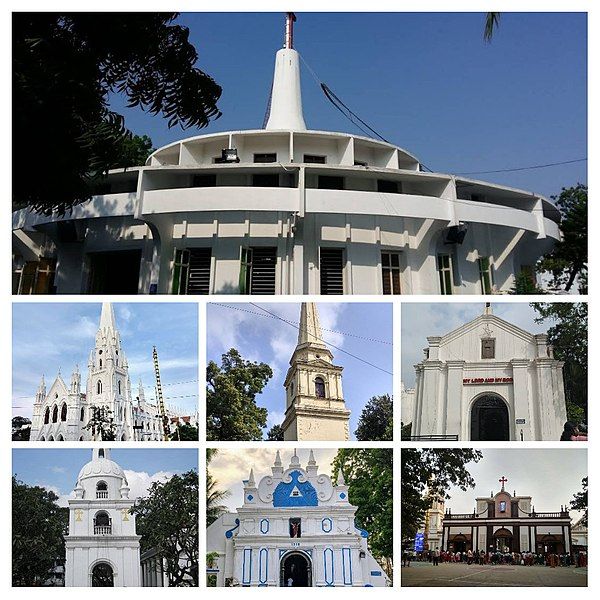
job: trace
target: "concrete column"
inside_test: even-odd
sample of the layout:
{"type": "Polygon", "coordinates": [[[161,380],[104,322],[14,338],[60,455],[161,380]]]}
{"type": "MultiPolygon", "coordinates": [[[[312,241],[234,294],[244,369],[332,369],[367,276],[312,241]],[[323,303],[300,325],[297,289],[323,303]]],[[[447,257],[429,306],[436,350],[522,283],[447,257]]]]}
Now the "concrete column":
{"type": "Polygon", "coordinates": [[[437,411],[437,402],[439,391],[439,387],[443,362],[436,360],[428,360],[423,363],[422,394],[422,402],[420,428],[419,435],[435,435],[437,431],[438,416],[437,411]]]}
{"type": "Polygon", "coordinates": [[[447,361],[446,365],[448,369],[446,392],[446,423],[443,433],[449,435],[459,435],[458,439],[462,439],[462,421],[465,416],[465,409],[463,402],[462,384],[465,361],[447,361]]]}
{"type": "Polygon", "coordinates": [[[537,401],[536,403],[539,407],[539,422],[538,439],[544,441],[554,441],[559,440],[563,425],[566,420],[566,410],[559,407],[559,392],[553,384],[553,372],[555,360],[548,358],[539,358],[535,360],[535,370],[537,378],[537,401]],[[565,418],[561,423],[561,417],[565,418]]]}
{"type": "Polygon", "coordinates": [[[513,359],[511,362],[513,373],[514,421],[510,426],[511,438],[513,440],[521,441],[521,431],[522,433],[522,441],[539,440],[539,434],[537,428],[537,420],[535,412],[535,403],[529,383],[528,369],[529,363],[529,359],[513,359]]]}

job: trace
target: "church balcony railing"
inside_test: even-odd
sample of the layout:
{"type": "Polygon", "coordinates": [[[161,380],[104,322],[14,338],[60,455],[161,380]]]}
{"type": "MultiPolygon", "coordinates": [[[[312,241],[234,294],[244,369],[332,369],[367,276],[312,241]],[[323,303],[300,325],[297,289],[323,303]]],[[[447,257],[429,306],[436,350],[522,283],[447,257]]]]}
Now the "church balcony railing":
{"type": "Polygon", "coordinates": [[[108,491],[97,491],[96,494],[96,498],[99,499],[107,499],[108,497],[108,491]]]}
{"type": "Polygon", "coordinates": [[[112,533],[112,526],[108,525],[109,526],[94,526],[94,535],[111,535],[112,533]]]}
{"type": "Polygon", "coordinates": [[[450,513],[446,513],[444,516],[444,520],[453,519],[451,520],[458,519],[468,519],[479,518],[479,515],[478,515],[474,513],[462,514],[450,513]]]}
{"type": "Polygon", "coordinates": [[[430,435],[410,436],[410,438],[403,441],[458,441],[459,436],[457,435],[433,434],[435,435],[430,435]]]}
{"type": "Polygon", "coordinates": [[[536,512],[528,513],[528,517],[535,518],[569,518],[569,511],[560,511],[558,512],[550,512],[540,513],[536,512]]]}

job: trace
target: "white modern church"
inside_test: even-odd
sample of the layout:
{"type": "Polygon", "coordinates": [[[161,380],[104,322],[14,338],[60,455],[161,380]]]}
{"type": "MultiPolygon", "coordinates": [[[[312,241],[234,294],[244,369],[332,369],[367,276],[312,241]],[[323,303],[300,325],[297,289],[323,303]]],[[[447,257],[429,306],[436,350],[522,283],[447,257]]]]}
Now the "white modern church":
{"type": "Polygon", "coordinates": [[[276,54],[269,115],[263,128],[192,136],[156,150],[143,166],[111,171],[102,192],[63,215],[40,215],[22,209],[13,213],[13,291],[17,294],[47,293],[232,294],[459,294],[504,293],[513,287],[516,275],[523,271],[534,277],[533,264],[559,240],[559,210],[540,194],[450,174],[425,171],[420,159],[405,149],[385,141],[352,134],[308,129],[303,113],[298,52],[293,48],[293,14],[288,12],[284,45],[276,54]]]}
{"type": "Polygon", "coordinates": [[[423,360],[416,364],[416,384],[414,389],[402,393],[403,415],[404,424],[411,423],[411,438],[418,440],[501,441],[559,441],[567,418],[563,374],[563,363],[555,358],[546,334],[532,334],[493,314],[492,305],[487,303],[482,313],[473,320],[442,336],[428,336],[423,360]]]}
{"type": "Polygon", "coordinates": [[[271,472],[256,482],[253,469],[244,483],[244,503],[236,512],[224,514],[207,528],[207,552],[215,557],[206,574],[215,577],[217,586],[249,587],[382,587],[387,585],[389,580],[385,572],[370,553],[367,544],[368,532],[356,527],[355,520],[356,507],[351,504],[346,483],[339,472],[336,486],[328,475],[320,473],[312,451],[306,466],[302,467],[295,451],[286,469],[277,450],[271,472]]]}
{"type": "Polygon", "coordinates": [[[92,441],[101,439],[100,431],[93,432],[87,426],[96,410],[104,408],[106,416],[113,419],[115,440],[124,441],[164,441],[163,423],[158,407],[146,401],[143,386],[140,379],[137,399],[133,400],[127,358],[122,347],[112,304],[103,303],[94,347],[89,354],[87,379],[84,393],[81,386],[81,374],[78,367],[72,372],[70,383],[66,383],[59,372],[48,390],[43,376],[35,396],[30,441],[92,441]]]}

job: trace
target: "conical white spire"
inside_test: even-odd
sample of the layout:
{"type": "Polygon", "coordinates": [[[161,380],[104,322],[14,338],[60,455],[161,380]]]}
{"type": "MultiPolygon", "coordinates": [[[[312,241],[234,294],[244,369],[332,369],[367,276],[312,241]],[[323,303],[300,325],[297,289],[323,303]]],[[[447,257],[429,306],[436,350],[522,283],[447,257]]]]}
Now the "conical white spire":
{"type": "Polygon", "coordinates": [[[308,465],[312,465],[310,466],[316,465],[316,462],[313,451],[311,448],[309,455],[308,465]]]}
{"type": "Polygon", "coordinates": [[[297,454],[297,450],[298,449],[294,448],[294,452],[291,458],[289,468],[298,467],[300,466],[300,462],[299,458],[297,454]]]}
{"type": "Polygon", "coordinates": [[[282,463],[280,454],[279,450],[277,450],[275,459],[274,466],[278,467],[282,466],[282,463]]]}
{"type": "Polygon", "coordinates": [[[296,17],[291,13],[287,13],[286,22],[285,46],[277,52],[271,96],[269,117],[265,129],[270,130],[286,130],[303,131],[307,129],[303,116],[301,93],[299,58],[297,51],[293,49],[293,23],[296,17]]]}
{"type": "Polygon", "coordinates": [[[249,476],[247,483],[247,487],[255,487],[255,481],[254,477],[253,468],[251,468],[249,476]]]}
{"type": "Polygon", "coordinates": [[[337,482],[338,485],[340,485],[344,486],[345,484],[345,480],[341,466],[338,471],[337,482]]]}
{"type": "Polygon", "coordinates": [[[301,308],[299,331],[298,340],[298,345],[307,344],[315,345],[326,348],[326,344],[322,340],[322,332],[316,303],[310,302],[302,303],[301,308]]]}
{"type": "Polygon", "coordinates": [[[116,325],[114,313],[113,308],[111,303],[106,302],[102,304],[102,309],[99,328],[101,330],[111,330],[116,331],[116,325]]]}

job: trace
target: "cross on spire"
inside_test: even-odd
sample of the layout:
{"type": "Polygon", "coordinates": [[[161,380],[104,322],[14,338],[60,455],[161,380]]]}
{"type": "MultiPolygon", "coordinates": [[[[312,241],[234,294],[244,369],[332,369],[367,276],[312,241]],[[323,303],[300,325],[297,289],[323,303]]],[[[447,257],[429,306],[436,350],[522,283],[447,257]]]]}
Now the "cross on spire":
{"type": "Polygon", "coordinates": [[[502,486],[502,490],[500,491],[504,491],[505,489],[505,483],[509,480],[502,476],[500,480],[499,478],[499,482],[500,482],[502,486]]]}

